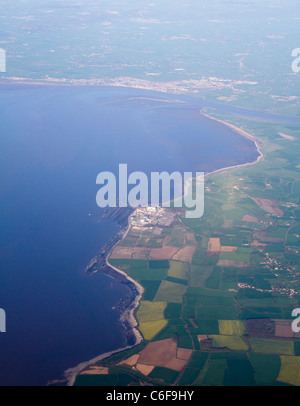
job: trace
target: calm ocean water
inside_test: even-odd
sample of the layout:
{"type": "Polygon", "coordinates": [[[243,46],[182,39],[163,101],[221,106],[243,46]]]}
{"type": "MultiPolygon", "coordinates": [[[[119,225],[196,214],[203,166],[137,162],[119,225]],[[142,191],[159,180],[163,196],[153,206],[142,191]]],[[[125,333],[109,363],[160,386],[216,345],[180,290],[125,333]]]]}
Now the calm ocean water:
{"type": "Polygon", "coordinates": [[[133,296],[128,287],[101,273],[89,276],[84,273],[85,267],[107,241],[120,229],[110,221],[99,223],[102,212],[96,205],[96,175],[103,170],[117,172],[119,163],[127,163],[129,171],[193,171],[209,171],[230,165],[254,161],[258,155],[253,142],[238,135],[220,124],[199,116],[199,107],[173,102],[181,97],[173,95],[164,96],[169,102],[156,101],[157,95],[151,92],[116,88],[1,86],[0,93],[0,230],[0,307],[5,309],[7,317],[7,333],[0,335],[0,385],[45,385],[48,381],[61,378],[64,370],[103,353],[126,345],[119,312],[113,309],[124,296],[133,296]]]}

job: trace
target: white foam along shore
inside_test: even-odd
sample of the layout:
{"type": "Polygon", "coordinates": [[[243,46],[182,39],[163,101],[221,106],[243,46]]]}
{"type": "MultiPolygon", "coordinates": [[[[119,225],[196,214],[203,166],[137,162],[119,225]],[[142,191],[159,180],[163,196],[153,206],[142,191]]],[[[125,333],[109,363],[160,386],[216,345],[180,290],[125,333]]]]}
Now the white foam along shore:
{"type": "MultiPolygon", "coordinates": [[[[143,340],[142,336],[137,328],[138,324],[134,316],[134,312],[138,306],[144,292],[144,288],[136,281],[130,277],[123,271],[115,267],[108,262],[108,256],[106,259],[106,263],[110,268],[114,269],[117,273],[121,274],[126,277],[127,280],[134,284],[136,289],[138,293],[135,297],[134,301],[131,303],[129,308],[125,310],[121,317],[121,320],[126,320],[129,324],[135,337],[135,343],[112,351],[104,353],[90,360],[81,363],[74,367],[67,369],[64,373],[64,379],[49,382],[48,385],[59,383],[66,383],[67,386],[73,386],[75,382],[77,376],[85,369],[92,365],[113,355],[124,351],[132,348],[139,344],[143,340]]],[[[126,237],[131,227],[131,216],[135,213],[133,212],[128,219],[128,225],[127,229],[122,238],[123,239],[126,237]]]]}
{"type": "Polygon", "coordinates": [[[118,272],[126,276],[127,279],[134,283],[139,293],[135,298],[134,302],[130,305],[130,309],[125,310],[121,318],[129,322],[133,333],[135,337],[135,344],[119,348],[113,351],[104,353],[88,361],[83,362],[72,368],[67,369],[64,373],[64,379],[50,382],[49,384],[53,384],[61,382],[66,383],[67,386],[73,386],[78,375],[85,369],[93,365],[98,362],[110,357],[115,354],[128,350],[134,347],[140,343],[143,339],[137,327],[137,323],[134,317],[134,311],[138,306],[143,294],[144,289],[137,282],[130,278],[122,271],[110,265],[109,266],[118,272]]]}
{"type": "MultiPolygon", "coordinates": [[[[138,307],[144,291],[144,288],[136,281],[130,277],[123,271],[113,266],[108,262],[108,258],[106,258],[106,264],[117,272],[125,276],[127,280],[133,283],[138,291],[138,295],[136,296],[134,301],[130,306],[130,308],[126,310],[122,316],[123,319],[129,322],[136,339],[135,344],[109,352],[100,355],[88,361],[80,363],[76,367],[70,368],[64,372],[65,379],[64,382],[67,382],[67,386],[73,386],[77,376],[85,369],[92,365],[113,355],[132,348],[140,343],[143,339],[138,329],[138,324],[134,316],[135,309],[138,307]]],[[[207,118],[218,122],[230,128],[239,134],[253,141],[259,154],[256,160],[252,162],[221,168],[205,174],[205,177],[237,168],[241,168],[253,165],[262,160],[264,157],[259,147],[257,139],[252,135],[245,131],[231,124],[208,115],[201,110],[200,114],[207,118]]],[[[133,212],[128,219],[128,226],[126,231],[124,234],[122,240],[126,237],[131,227],[131,216],[135,213],[133,212]]],[[[193,178],[190,178],[187,182],[189,188],[192,184],[193,178]]],[[[60,381],[53,381],[52,384],[60,381]]]]}

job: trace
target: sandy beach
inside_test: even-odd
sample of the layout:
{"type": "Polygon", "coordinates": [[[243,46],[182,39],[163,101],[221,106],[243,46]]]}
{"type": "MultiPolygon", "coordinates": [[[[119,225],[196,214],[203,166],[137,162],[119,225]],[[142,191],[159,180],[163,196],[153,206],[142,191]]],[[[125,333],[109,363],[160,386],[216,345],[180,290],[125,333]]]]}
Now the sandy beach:
{"type": "Polygon", "coordinates": [[[237,168],[241,168],[253,165],[264,159],[263,153],[261,152],[259,144],[257,139],[252,135],[244,130],[243,130],[238,127],[234,126],[234,125],[213,117],[212,117],[203,111],[205,109],[203,109],[199,111],[201,115],[211,120],[213,120],[222,124],[230,128],[235,132],[241,135],[246,138],[251,140],[254,142],[259,155],[255,161],[243,164],[235,165],[222,168],[216,170],[208,173],[207,172],[206,177],[213,175],[213,174],[223,172],[237,168]]]}

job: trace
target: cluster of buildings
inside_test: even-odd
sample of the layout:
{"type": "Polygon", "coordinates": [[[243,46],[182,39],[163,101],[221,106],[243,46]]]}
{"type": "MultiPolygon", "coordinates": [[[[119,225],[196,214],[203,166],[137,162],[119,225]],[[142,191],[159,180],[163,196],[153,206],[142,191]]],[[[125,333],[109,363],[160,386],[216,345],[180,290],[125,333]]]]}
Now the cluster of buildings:
{"type": "Polygon", "coordinates": [[[136,209],[134,213],[131,216],[131,225],[136,227],[151,226],[156,226],[169,227],[174,221],[177,213],[173,210],[163,208],[158,206],[156,207],[147,207],[143,208],[141,207],[136,209]]]}

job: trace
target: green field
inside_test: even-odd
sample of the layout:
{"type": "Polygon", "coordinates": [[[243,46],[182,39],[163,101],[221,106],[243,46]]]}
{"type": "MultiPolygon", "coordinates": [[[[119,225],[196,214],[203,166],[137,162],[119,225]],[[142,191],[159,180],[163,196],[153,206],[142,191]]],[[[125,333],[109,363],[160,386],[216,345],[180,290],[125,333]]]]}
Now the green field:
{"type": "Polygon", "coordinates": [[[188,363],[188,367],[190,367],[196,369],[202,370],[206,362],[208,357],[208,353],[199,351],[194,351],[192,354],[190,359],[188,363]]]}
{"type": "Polygon", "coordinates": [[[225,375],[225,371],[227,368],[227,363],[225,359],[222,359],[218,360],[210,360],[208,369],[206,373],[203,381],[205,385],[219,386],[223,385],[224,375],[225,375]]]}
{"type": "Polygon", "coordinates": [[[255,377],[257,384],[264,385],[269,385],[274,384],[276,380],[279,373],[281,364],[280,358],[278,355],[274,355],[256,354],[254,353],[249,355],[250,361],[254,368],[255,372],[255,377]]]}
{"type": "Polygon", "coordinates": [[[206,280],[205,283],[205,287],[209,288],[210,289],[217,289],[219,288],[221,276],[222,268],[216,267],[214,267],[209,276],[206,280]]]}
{"type": "Polygon", "coordinates": [[[240,262],[249,263],[250,261],[250,255],[252,251],[252,249],[246,248],[238,248],[236,251],[231,253],[223,252],[220,255],[220,259],[230,260],[240,262]]]}
{"type": "Polygon", "coordinates": [[[237,336],[217,335],[209,335],[209,338],[213,340],[213,347],[218,348],[227,348],[233,351],[246,351],[248,350],[248,346],[244,339],[242,338],[237,336]]]}
{"type": "Polygon", "coordinates": [[[170,261],[170,267],[168,271],[168,276],[169,276],[180,279],[186,279],[187,275],[187,273],[189,270],[189,264],[184,262],[174,261],[170,261]]]}
{"type": "Polygon", "coordinates": [[[177,343],[177,345],[179,348],[194,349],[194,346],[192,338],[190,335],[185,335],[183,336],[178,336],[177,343]]]}
{"type": "Polygon", "coordinates": [[[143,280],[140,282],[144,289],[143,300],[152,301],[153,301],[154,298],[160,285],[160,281],[143,280]]]}
{"type": "Polygon", "coordinates": [[[174,303],[181,303],[182,301],[182,297],[186,291],[186,286],[172,282],[164,280],[163,279],[154,299],[154,301],[162,301],[174,303]]]}
{"type": "Polygon", "coordinates": [[[151,373],[149,375],[150,378],[161,380],[168,384],[170,384],[174,382],[177,378],[179,374],[178,372],[167,368],[159,367],[155,367],[151,373]]]}
{"type": "Polygon", "coordinates": [[[237,312],[237,308],[233,306],[210,306],[198,305],[196,311],[197,319],[202,320],[221,320],[219,319],[228,320],[235,320],[236,318],[237,312]]]}
{"type": "Polygon", "coordinates": [[[196,380],[199,374],[200,373],[198,369],[187,367],[180,378],[178,383],[180,386],[189,385],[189,386],[193,384],[196,380]]]}
{"type": "Polygon", "coordinates": [[[234,359],[228,359],[227,364],[228,368],[225,370],[224,383],[225,386],[253,386],[256,384],[254,376],[254,370],[251,364],[248,360],[234,359]]]}
{"type": "Polygon", "coordinates": [[[252,351],[257,353],[272,354],[276,354],[281,355],[279,354],[290,355],[294,355],[294,343],[291,341],[277,340],[271,339],[255,338],[255,337],[249,339],[252,351]]]}

